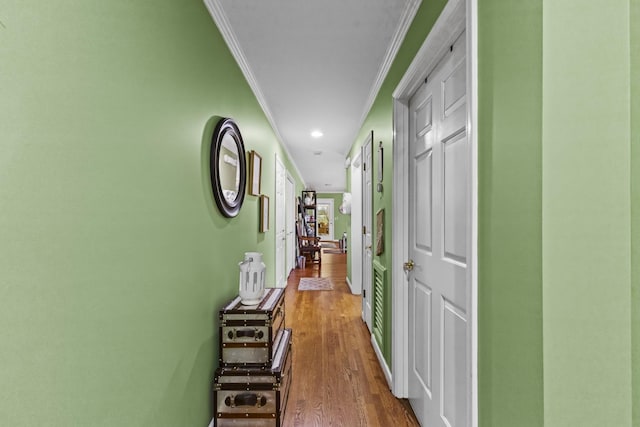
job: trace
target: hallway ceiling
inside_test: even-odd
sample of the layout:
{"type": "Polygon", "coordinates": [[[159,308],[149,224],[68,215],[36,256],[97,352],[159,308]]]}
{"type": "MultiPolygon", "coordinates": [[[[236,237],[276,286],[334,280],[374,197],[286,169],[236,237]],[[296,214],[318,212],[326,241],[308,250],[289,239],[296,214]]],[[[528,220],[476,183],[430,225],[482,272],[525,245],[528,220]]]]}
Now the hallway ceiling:
{"type": "Polygon", "coordinates": [[[206,5],[263,109],[277,136],[283,144],[308,188],[323,192],[340,192],[346,189],[345,159],[361,127],[419,5],[422,0],[325,0],[312,2],[296,0],[205,0],[206,5]],[[324,135],[318,139],[311,136],[312,130],[320,130],[324,135]]]}

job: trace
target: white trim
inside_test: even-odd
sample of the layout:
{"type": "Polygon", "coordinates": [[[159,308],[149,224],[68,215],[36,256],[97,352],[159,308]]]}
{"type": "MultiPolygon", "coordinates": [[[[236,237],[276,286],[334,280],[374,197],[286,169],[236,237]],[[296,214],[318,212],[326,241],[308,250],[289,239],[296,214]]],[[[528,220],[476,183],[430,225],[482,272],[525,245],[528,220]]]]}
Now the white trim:
{"type": "Polygon", "coordinates": [[[374,336],[375,335],[371,335],[371,342],[380,365],[382,369],[386,379],[389,387],[392,388],[393,386],[393,379],[391,371],[384,358],[381,350],[374,336]]]}
{"type": "Polygon", "coordinates": [[[478,7],[478,0],[467,0],[467,68],[468,95],[467,100],[468,121],[467,125],[471,152],[471,224],[471,254],[472,264],[470,269],[471,279],[470,305],[471,309],[470,317],[471,327],[471,359],[470,363],[471,387],[469,399],[471,406],[470,414],[471,420],[470,427],[478,427],[479,422],[478,393],[478,253],[478,135],[477,127],[478,121],[478,7]]]}
{"type": "Polygon", "coordinates": [[[304,188],[307,186],[305,181],[287,146],[286,146],[267,103],[258,83],[254,76],[232,28],[222,7],[217,0],[204,0],[205,5],[219,30],[238,65],[253,92],[271,127],[280,145],[287,155],[297,174],[301,180],[304,188]]]}
{"type": "MultiPolygon", "coordinates": [[[[398,27],[393,37],[377,75],[362,113],[359,123],[358,129],[361,129],[371,108],[377,97],[380,89],[409,29],[412,22],[423,0],[409,0],[404,10],[398,27]]],[[[355,136],[351,139],[355,139],[356,135],[355,136]]]]}
{"type": "Polygon", "coordinates": [[[409,367],[407,362],[408,358],[408,317],[406,308],[409,300],[407,278],[404,271],[401,267],[408,259],[408,247],[407,243],[409,215],[408,204],[409,199],[408,190],[408,128],[409,114],[408,102],[394,98],[393,108],[394,120],[393,167],[392,245],[392,266],[391,270],[392,280],[392,362],[395,379],[392,391],[399,398],[408,398],[408,383],[409,367]]]}
{"type": "Polygon", "coordinates": [[[277,153],[275,153],[274,174],[274,191],[272,205],[273,203],[273,220],[271,221],[274,232],[274,269],[277,273],[278,260],[281,265],[283,260],[285,265],[281,266],[283,270],[283,278],[282,283],[277,283],[278,277],[275,277],[275,287],[282,288],[286,288],[288,279],[287,264],[286,225],[286,183],[287,169],[277,153]],[[284,247],[284,259],[280,260],[278,258],[278,231],[276,227],[276,220],[278,216],[278,202],[277,198],[278,192],[278,173],[277,175],[278,164],[284,172],[284,178],[281,190],[283,194],[284,204],[282,215],[284,223],[284,238],[285,242],[284,247]]]}
{"type": "Polygon", "coordinates": [[[373,194],[368,194],[366,184],[366,179],[370,178],[373,188],[373,151],[374,137],[373,130],[368,132],[363,144],[360,148],[362,165],[361,180],[361,223],[362,231],[360,234],[361,247],[360,260],[362,267],[361,271],[362,293],[362,318],[365,322],[368,328],[372,331],[372,308],[373,278],[373,242],[367,240],[367,235],[373,240],[373,194]],[[367,162],[368,149],[371,153],[370,165],[367,162]],[[372,252],[368,257],[368,250],[372,252]],[[366,193],[368,200],[364,197],[366,193]],[[369,231],[364,234],[364,230],[369,231]]]}
{"type": "Polygon", "coordinates": [[[361,149],[358,149],[352,161],[351,170],[351,187],[352,199],[351,214],[350,237],[347,253],[351,260],[351,277],[353,281],[351,283],[352,294],[361,295],[363,287],[362,278],[362,200],[362,170],[361,166],[362,162],[362,156],[361,149]]]}
{"type": "Polygon", "coordinates": [[[446,51],[461,33],[465,28],[465,0],[449,0],[435,24],[400,82],[392,94],[393,98],[407,101],[410,97],[423,82],[425,78],[443,56],[446,51]]]}
{"type": "Polygon", "coordinates": [[[285,272],[286,276],[285,279],[287,280],[292,271],[296,268],[296,251],[297,247],[296,242],[296,219],[295,215],[296,199],[296,185],[294,177],[290,173],[289,169],[285,167],[286,172],[285,191],[285,228],[286,250],[285,248],[286,256],[286,268],[285,272]],[[293,220],[293,229],[291,230],[293,242],[289,248],[287,224],[288,223],[288,218],[293,220]],[[287,180],[292,186],[292,207],[287,204],[289,196],[286,191],[287,185],[287,180]],[[294,216],[292,218],[288,216],[294,216]]]}
{"type": "Polygon", "coordinates": [[[214,425],[214,419],[216,418],[212,418],[211,422],[209,423],[208,427],[213,427],[214,425]]]}
{"type": "Polygon", "coordinates": [[[356,294],[356,293],[351,282],[349,277],[347,275],[346,278],[346,283],[347,283],[352,294],[356,294]]]}
{"type": "Polygon", "coordinates": [[[392,391],[397,397],[408,398],[408,313],[406,309],[409,300],[407,279],[402,266],[408,258],[408,180],[409,110],[408,105],[409,99],[436,65],[447,49],[466,28],[467,45],[468,121],[467,125],[471,152],[471,246],[471,266],[468,270],[471,285],[470,300],[470,368],[471,381],[470,388],[470,426],[477,427],[478,421],[477,352],[478,348],[477,313],[477,198],[478,184],[477,143],[478,139],[476,126],[477,118],[477,0],[449,0],[416,56],[393,93],[393,116],[394,130],[393,157],[394,169],[393,192],[393,226],[392,239],[393,243],[392,268],[392,328],[394,332],[392,342],[392,355],[394,378],[392,391]]]}

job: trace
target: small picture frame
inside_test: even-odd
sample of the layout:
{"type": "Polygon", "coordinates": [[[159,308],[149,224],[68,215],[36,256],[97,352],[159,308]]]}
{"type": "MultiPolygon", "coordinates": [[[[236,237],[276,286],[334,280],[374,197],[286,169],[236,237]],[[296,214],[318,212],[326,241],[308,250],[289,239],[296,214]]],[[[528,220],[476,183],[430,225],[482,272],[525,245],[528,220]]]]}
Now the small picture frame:
{"type": "Polygon", "coordinates": [[[249,170],[250,177],[249,178],[249,195],[259,196],[261,191],[261,172],[262,158],[257,152],[252,150],[249,154],[250,158],[249,160],[250,165],[249,170]]]}
{"type": "Polygon", "coordinates": [[[384,251],[384,209],[379,209],[376,214],[376,244],[375,255],[381,255],[384,251]]]}
{"type": "Polygon", "coordinates": [[[263,233],[268,231],[269,227],[269,197],[265,195],[260,195],[260,216],[259,231],[263,233]]]}
{"type": "Polygon", "coordinates": [[[377,191],[382,193],[383,189],[383,157],[384,159],[383,150],[383,144],[380,140],[379,145],[377,152],[378,156],[377,180],[377,191]]]}

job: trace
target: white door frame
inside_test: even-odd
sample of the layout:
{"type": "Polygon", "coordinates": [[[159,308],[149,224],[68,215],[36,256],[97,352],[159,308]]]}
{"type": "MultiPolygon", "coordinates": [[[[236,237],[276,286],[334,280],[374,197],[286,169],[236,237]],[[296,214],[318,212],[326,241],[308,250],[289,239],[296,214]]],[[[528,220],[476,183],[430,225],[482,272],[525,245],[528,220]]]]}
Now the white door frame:
{"type": "Polygon", "coordinates": [[[471,259],[468,271],[471,288],[469,305],[471,312],[469,316],[470,325],[468,339],[470,350],[469,370],[471,377],[469,394],[470,410],[470,426],[478,426],[477,381],[477,247],[477,127],[477,0],[449,0],[428,36],[393,93],[394,138],[393,149],[394,176],[393,186],[392,279],[392,328],[393,332],[392,351],[393,394],[404,399],[408,396],[408,329],[408,281],[402,265],[408,260],[409,206],[408,190],[409,116],[408,101],[457,37],[466,27],[467,47],[467,126],[471,150],[470,193],[471,220],[469,237],[471,250],[471,259]]]}
{"type": "Polygon", "coordinates": [[[351,164],[351,192],[352,196],[351,211],[351,240],[348,244],[348,251],[351,261],[351,277],[348,281],[352,294],[362,294],[362,207],[361,203],[362,193],[362,184],[361,151],[358,150],[351,164]]]}
{"type": "Polygon", "coordinates": [[[288,272],[286,272],[286,214],[287,210],[286,205],[286,168],[276,153],[274,169],[275,173],[274,192],[274,222],[273,220],[275,251],[275,287],[286,288],[288,272]],[[281,236],[278,235],[279,231],[277,225],[280,214],[283,222],[283,232],[281,236]],[[284,177],[281,182],[281,188],[278,189],[279,180],[278,179],[278,167],[282,170],[284,177]],[[282,281],[278,283],[278,266],[282,269],[283,274],[282,281]],[[279,190],[282,194],[281,204],[278,196],[279,190]],[[281,252],[278,250],[279,244],[285,249],[281,252]]]}
{"type": "Polygon", "coordinates": [[[285,186],[286,190],[285,197],[285,214],[286,252],[286,268],[285,275],[288,279],[289,274],[295,267],[295,254],[297,246],[295,240],[296,203],[295,181],[288,169],[285,168],[286,172],[286,177],[285,186]]]}
{"type": "Polygon", "coordinates": [[[373,131],[369,131],[361,148],[362,158],[362,175],[361,196],[362,208],[361,212],[362,224],[361,240],[362,242],[361,253],[362,275],[362,317],[371,333],[372,333],[372,310],[373,268],[373,235],[372,231],[373,223],[373,195],[372,191],[373,181],[373,131]],[[367,191],[366,180],[369,179],[371,184],[371,191],[367,191]],[[366,151],[370,149],[370,154],[366,151]],[[367,155],[371,156],[367,160],[367,155]]]}

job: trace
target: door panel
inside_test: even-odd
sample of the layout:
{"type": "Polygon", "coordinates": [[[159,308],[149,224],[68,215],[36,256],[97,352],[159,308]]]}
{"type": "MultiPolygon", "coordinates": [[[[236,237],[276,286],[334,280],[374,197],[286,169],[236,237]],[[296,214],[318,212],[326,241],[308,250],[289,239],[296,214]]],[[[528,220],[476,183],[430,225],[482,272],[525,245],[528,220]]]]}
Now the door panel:
{"type": "Polygon", "coordinates": [[[466,355],[458,350],[464,348],[467,338],[467,332],[465,316],[461,311],[448,301],[444,299],[442,318],[442,363],[442,376],[443,380],[441,384],[442,412],[441,416],[452,426],[464,426],[467,410],[466,391],[466,378],[462,376],[466,373],[466,355]]]}
{"type": "Polygon", "coordinates": [[[466,91],[465,40],[463,34],[409,101],[410,156],[409,165],[409,220],[409,253],[414,268],[408,273],[411,299],[409,306],[409,393],[410,401],[421,424],[433,427],[463,427],[468,425],[468,360],[470,349],[468,345],[467,299],[468,287],[467,261],[469,257],[468,238],[468,225],[470,220],[469,191],[469,149],[466,128],[466,91]]]}
{"type": "Polygon", "coordinates": [[[431,353],[432,344],[431,324],[432,312],[432,291],[427,285],[416,279],[414,300],[415,302],[416,323],[420,324],[424,326],[423,330],[424,334],[423,338],[415,348],[415,355],[413,368],[422,387],[427,394],[431,396],[432,380],[431,353]]]}
{"type": "MultiPolygon", "coordinates": [[[[465,88],[466,71],[463,60],[452,69],[450,73],[442,78],[442,86],[444,99],[442,104],[443,108],[444,117],[447,117],[463,105],[466,93],[465,88]]],[[[458,58],[455,57],[451,59],[455,62],[458,58]]]]}
{"type": "Polygon", "coordinates": [[[286,265],[285,276],[288,276],[291,271],[295,268],[295,255],[297,246],[295,240],[295,222],[297,215],[295,193],[295,186],[293,178],[287,170],[286,177],[286,195],[285,206],[286,216],[285,220],[286,226],[286,265]]]}
{"type": "Polygon", "coordinates": [[[286,268],[286,224],[285,220],[286,204],[285,193],[286,169],[276,155],[275,166],[275,172],[276,176],[275,187],[275,237],[276,241],[275,268],[276,287],[286,287],[286,282],[285,270],[286,268]]]}
{"type": "Polygon", "coordinates": [[[362,210],[363,232],[362,236],[363,248],[362,266],[363,288],[363,319],[371,332],[372,328],[371,322],[372,318],[371,311],[373,258],[372,251],[372,197],[373,193],[372,182],[372,152],[373,136],[372,131],[362,147],[363,172],[362,170],[363,183],[362,188],[363,192],[362,197],[362,210]]]}
{"type": "Polygon", "coordinates": [[[429,252],[432,251],[432,182],[432,152],[430,148],[422,154],[416,157],[415,172],[416,176],[415,181],[423,186],[422,190],[424,191],[423,197],[415,199],[417,211],[422,213],[421,217],[415,218],[414,227],[415,230],[416,248],[429,252]]]}
{"type": "Polygon", "coordinates": [[[468,151],[466,134],[462,133],[443,144],[443,180],[444,220],[443,224],[444,246],[444,257],[466,265],[467,241],[467,216],[468,208],[467,204],[468,196],[467,184],[468,180],[468,151]]]}

